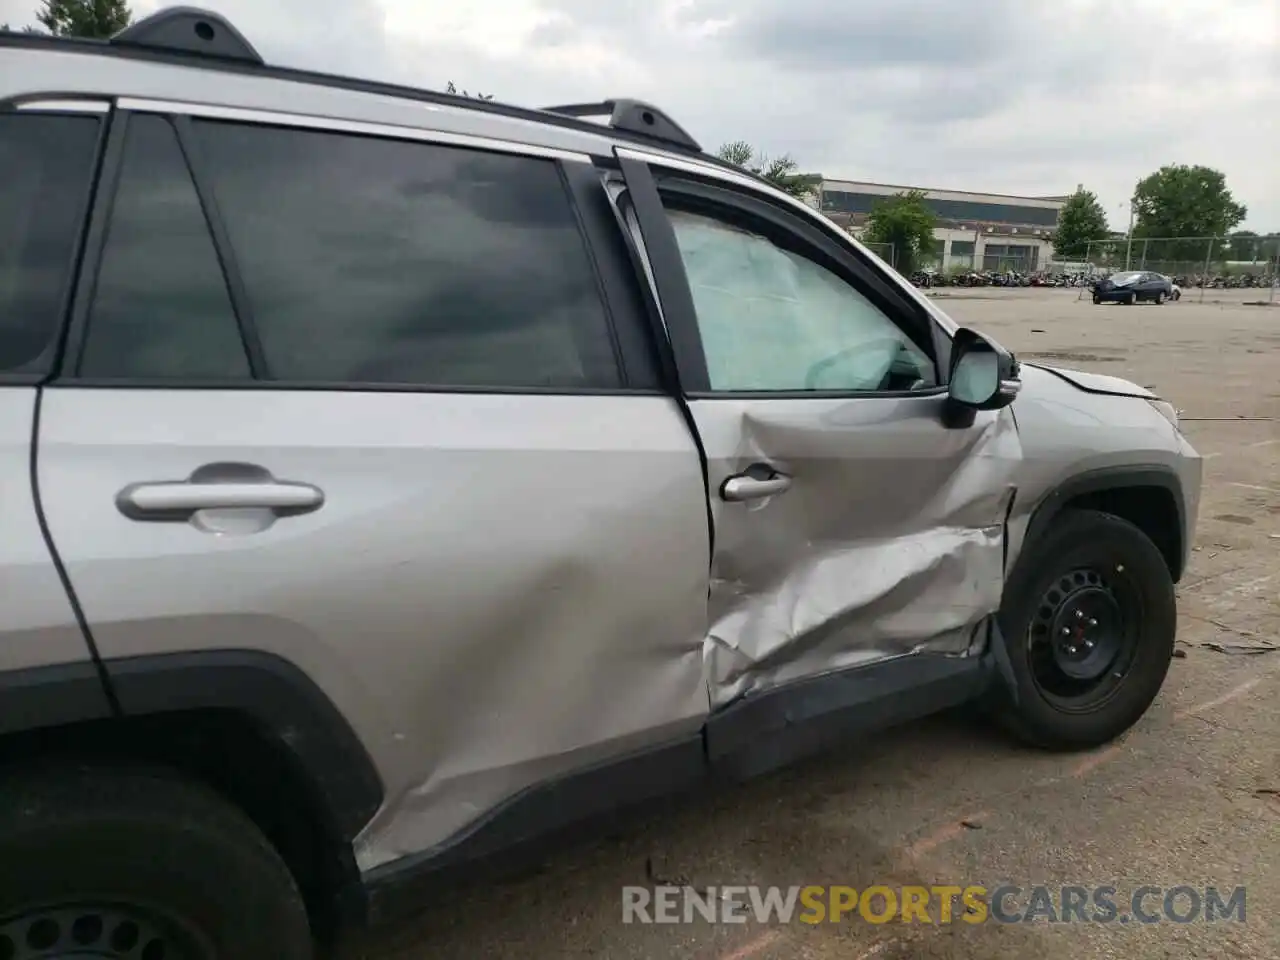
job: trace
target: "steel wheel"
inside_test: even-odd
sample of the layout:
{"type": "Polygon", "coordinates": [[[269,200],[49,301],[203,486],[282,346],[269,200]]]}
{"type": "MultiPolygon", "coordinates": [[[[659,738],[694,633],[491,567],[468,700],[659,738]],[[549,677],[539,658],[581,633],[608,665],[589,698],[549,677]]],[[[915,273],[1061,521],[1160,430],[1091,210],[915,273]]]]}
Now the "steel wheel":
{"type": "Polygon", "coordinates": [[[1078,568],[1063,575],[1045,592],[1035,610],[1027,630],[1027,651],[1033,680],[1046,699],[1063,712],[1082,712],[1094,710],[1113,696],[1123,682],[1135,655],[1142,613],[1141,598],[1119,570],[1107,575],[1094,568],[1078,568]]]}
{"type": "Polygon", "coordinates": [[[29,910],[0,923],[0,960],[156,960],[213,960],[213,950],[195,933],[148,910],[136,907],[87,904],[82,906],[63,906],[29,910]]]}
{"type": "Polygon", "coordinates": [[[169,771],[49,763],[30,769],[7,769],[0,802],[0,960],[314,960],[315,952],[306,906],[290,871],[254,822],[207,787],[169,771]]]}

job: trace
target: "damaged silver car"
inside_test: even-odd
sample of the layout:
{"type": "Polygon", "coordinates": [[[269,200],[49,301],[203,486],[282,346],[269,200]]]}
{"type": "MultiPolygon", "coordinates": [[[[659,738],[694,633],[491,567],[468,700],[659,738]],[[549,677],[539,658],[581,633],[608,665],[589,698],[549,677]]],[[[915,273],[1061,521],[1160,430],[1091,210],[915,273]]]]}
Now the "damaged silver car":
{"type": "Polygon", "coordinates": [[[345,922],[384,919],[432,884],[595,819],[723,777],[752,777],[838,741],[963,703],[992,712],[1020,737],[1051,749],[1090,748],[1129,729],[1157,696],[1173,654],[1175,600],[1197,516],[1202,466],[1169,404],[1125,380],[1018,362],[996,342],[955,322],[819,213],[711,155],[657,107],[621,100],[537,110],[270,67],[228,22],[182,7],[136,23],[108,43],[0,36],[0,431],[6,621],[0,639],[0,862],[23,867],[0,872],[0,955],[298,960],[345,922]]]}

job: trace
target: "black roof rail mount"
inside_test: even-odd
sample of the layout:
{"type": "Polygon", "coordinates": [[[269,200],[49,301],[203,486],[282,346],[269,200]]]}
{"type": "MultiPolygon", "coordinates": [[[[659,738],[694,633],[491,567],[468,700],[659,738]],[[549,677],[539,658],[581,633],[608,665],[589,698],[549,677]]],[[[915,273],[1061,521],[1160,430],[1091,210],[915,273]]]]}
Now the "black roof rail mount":
{"type": "Polygon", "coordinates": [[[263,66],[265,61],[249,41],[229,22],[219,14],[197,8],[180,6],[163,9],[131,25],[110,38],[110,43],[115,46],[141,48],[164,52],[193,54],[263,66]]]}
{"type": "Polygon", "coordinates": [[[648,103],[631,99],[611,99],[596,103],[567,105],[542,108],[547,112],[578,118],[608,116],[610,129],[636,134],[699,153],[703,152],[701,146],[692,136],[660,109],[648,103]]]}

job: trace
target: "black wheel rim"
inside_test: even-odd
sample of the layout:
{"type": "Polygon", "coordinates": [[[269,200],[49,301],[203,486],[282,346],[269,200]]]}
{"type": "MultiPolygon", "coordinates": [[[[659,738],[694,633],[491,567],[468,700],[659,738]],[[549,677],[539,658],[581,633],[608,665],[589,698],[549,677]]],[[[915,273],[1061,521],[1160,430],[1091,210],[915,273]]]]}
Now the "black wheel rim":
{"type": "Polygon", "coordinates": [[[1111,568],[1079,567],[1056,577],[1044,590],[1028,626],[1026,650],[1034,682],[1045,699],[1064,712],[1090,712],[1112,698],[1128,676],[1137,653],[1142,611],[1141,596],[1120,564],[1111,568]]]}
{"type": "Polygon", "coordinates": [[[87,904],[31,909],[0,922],[0,960],[214,960],[214,951],[203,938],[185,926],[151,911],[134,906],[114,906],[103,904],[87,904]]]}

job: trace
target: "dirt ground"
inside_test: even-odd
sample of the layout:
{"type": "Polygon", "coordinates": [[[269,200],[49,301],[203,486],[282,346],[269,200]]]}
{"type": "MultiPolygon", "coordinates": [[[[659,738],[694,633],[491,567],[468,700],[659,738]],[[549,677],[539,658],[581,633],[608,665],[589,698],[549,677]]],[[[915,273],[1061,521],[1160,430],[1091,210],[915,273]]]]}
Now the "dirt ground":
{"type": "Polygon", "coordinates": [[[1089,755],[1057,756],[1028,752],[968,716],[945,716],[884,735],[729,793],[684,804],[674,815],[650,818],[619,837],[585,842],[550,859],[538,872],[498,886],[461,890],[354,951],[373,960],[581,958],[703,960],[905,960],[919,957],[990,958],[1280,958],[1280,756],[1280,653],[1244,653],[1280,637],[1280,376],[1280,310],[1243,305],[1258,291],[1196,291],[1166,306],[1094,306],[1073,290],[940,291],[938,302],[958,320],[990,333],[1021,357],[1118,375],[1153,388],[1182,411],[1184,430],[1205,458],[1206,481],[1193,560],[1180,589],[1180,651],[1163,692],[1147,716],[1121,743],[1089,755]],[[1122,899],[1138,885],[1247,887],[1245,923],[874,925],[855,917],[834,925],[623,925],[620,888],[648,883],[649,870],[660,879],[697,885],[917,884],[1117,885],[1122,899]]]}

